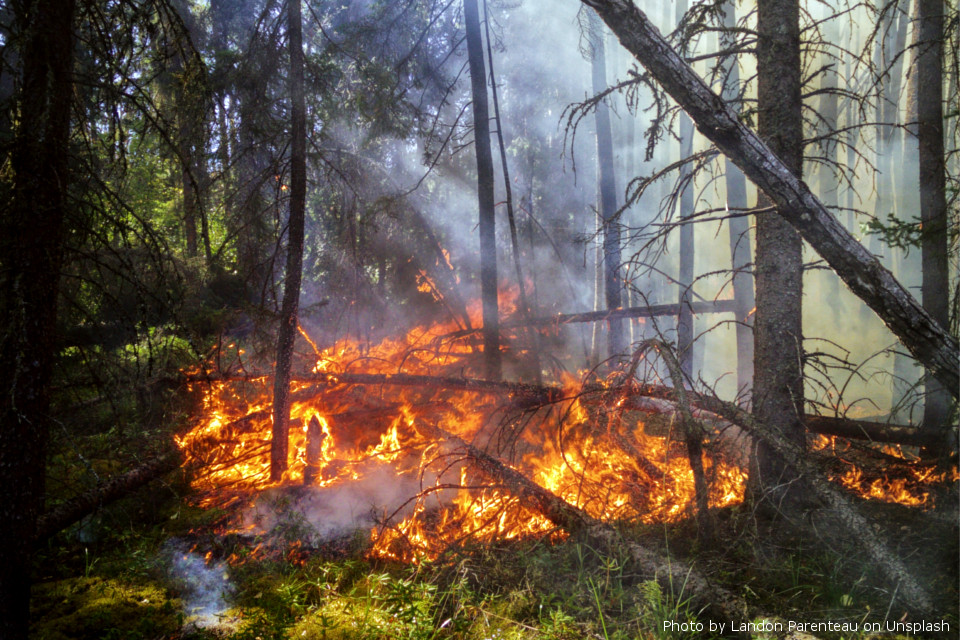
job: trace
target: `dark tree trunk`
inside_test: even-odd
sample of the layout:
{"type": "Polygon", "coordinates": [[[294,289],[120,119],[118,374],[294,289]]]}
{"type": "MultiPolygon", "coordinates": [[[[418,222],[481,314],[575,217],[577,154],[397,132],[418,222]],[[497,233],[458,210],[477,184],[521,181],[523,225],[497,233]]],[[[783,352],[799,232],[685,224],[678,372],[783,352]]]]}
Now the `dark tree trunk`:
{"type": "Polygon", "coordinates": [[[499,326],[497,259],[496,250],[494,196],[494,177],[490,137],[485,65],[477,0],[464,0],[464,14],[474,117],[474,140],[477,163],[481,273],[481,286],[485,374],[488,379],[496,380],[501,377],[501,363],[499,326]]]}
{"type": "MultiPolygon", "coordinates": [[[[601,100],[596,106],[595,115],[600,218],[603,226],[603,279],[604,299],[607,310],[622,307],[622,280],[620,276],[621,251],[619,221],[615,219],[618,207],[617,201],[615,171],[609,105],[601,100]]],[[[607,89],[603,25],[595,14],[591,14],[589,22],[591,59],[592,90],[596,95],[607,89]]],[[[622,320],[610,319],[608,325],[608,357],[624,356],[626,349],[622,320]]]]}
{"type": "MultiPolygon", "coordinates": [[[[268,289],[272,283],[273,261],[271,257],[276,241],[274,230],[269,227],[268,205],[264,193],[264,185],[274,180],[275,173],[267,148],[260,140],[265,123],[262,105],[272,102],[274,97],[267,97],[266,79],[282,73],[276,61],[281,57],[263,55],[262,50],[267,44],[257,40],[264,38],[258,32],[260,20],[254,16],[240,15],[244,8],[233,2],[212,2],[211,9],[225,32],[231,24],[241,23],[242,37],[249,39],[253,56],[230,66],[228,77],[235,79],[236,87],[230,96],[231,110],[235,109],[238,115],[237,138],[230,161],[237,168],[233,173],[236,187],[233,191],[233,201],[228,205],[231,213],[227,224],[236,244],[236,271],[244,282],[248,301],[265,306],[269,302],[268,289]]],[[[267,0],[260,14],[262,18],[276,11],[277,0],[267,0]]]]}
{"type": "Polygon", "coordinates": [[[186,112],[189,108],[185,103],[181,94],[178,98],[178,116],[181,120],[178,129],[178,153],[180,157],[181,169],[182,203],[187,256],[194,257],[198,254],[197,213],[197,204],[198,190],[194,179],[196,173],[191,140],[191,128],[187,121],[189,117],[186,112]]]}
{"type": "MultiPolygon", "coordinates": [[[[942,80],[942,66],[945,6],[943,0],[918,0],[919,11],[917,111],[919,144],[920,210],[922,225],[921,248],[922,272],[922,304],[931,316],[944,327],[949,326],[949,280],[947,215],[943,133],[942,80]]],[[[926,380],[923,426],[929,429],[936,429],[946,423],[950,407],[949,394],[929,370],[926,380]]]]}
{"type": "Polygon", "coordinates": [[[777,205],[779,214],[790,222],[845,282],[853,293],[865,301],[921,363],[929,367],[952,394],[960,396],[960,348],[956,339],[921,306],[896,280],[834,217],[782,160],[753,132],[739,121],[736,115],[669,45],[634,4],[625,0],[580,0],[586,5],[595,9],[624,45],[645,67],[666,92],[678,102],[691,117],[701,133],[737,164],[740,168],[777,205]]]}
{"type": "MultiPolygon", "coordinates": [[[[755,300],[752,276],[747,271],[752,263],[749,219],[744,216],[731,218],[728,222],[733,291],[736,306],[737,384],[738,393],[748,403],[752,388],[754,343],[752,326],[755,300]]],[[[725,181],[728,208],[735,212],[748,208],[746,182],[742,172],[729,158],[725,158],[725,181]]],[[[725,63],[726,69],[722,98],[740,112],[739,96],[740,90],[739,65],[735,56],[730,56],[725,63]]],[[[729,0],[725,3],[724,28],[732,30],[736,25],[735,1],[729,0]]],[[[731,30],[721,40],[721,49],[725,49],[734,44],[735,38],[731,30]]]]}
{"type": "Polygon", "coordinates": [[[0,515],[0,634],[0,638],[27,638],[28,632],[33,538],[38,515],[43,509],[45,466],[49,427],[49,384],[55,345],[55,329],[64,217],[69,176],[68,153],[73,54],[74,0],[37,0],[16,5],[16,28],[23,43],[16,122],[11,160],[12,192],[0,215],[0,375],[0,485],[5,489],[0,515]]]}
{"type": "Polygon", "coordinates": [[[288,0],[287,13],[290,65],[291,122],[291,162],[290,207],[287,256],[277,349],[273,408],[274,414],[271,449],[271,480],[280,480],[288,464],[288,434],[290,407],[289,387],[294,343],[298,328],[298,307],[301,283],[306,189],[306,133],[301,8],[301,0],[288,0]]]}
{"type": "MultiPolygon", "coordinates": [[[[754,414],[761,423],[778,426],[786,437],[802,450],[805,445],[805,428],[800,418],[803,414],[802,330],[801,321],[802,275],[802,242],[798,233],[781,215],[761,214],[756,217],[756,301],[753,400],[754,414]]],[[[758,7],[758,130],[771,148],[795,176],[800,176],[803,158],[799,7],[798,0],[760,0],[758,7]]],[[[796,486],[796,472],[788,467],[764,441],[757,441],[751,466],[751,491],[755,500],[770,498],[769,504],[779,504],[785,497],[798,498],[797,491],[785,489],[796,486]]],[[[758,206],[771,206],[771,200],[762,194],[758,206]]]]}

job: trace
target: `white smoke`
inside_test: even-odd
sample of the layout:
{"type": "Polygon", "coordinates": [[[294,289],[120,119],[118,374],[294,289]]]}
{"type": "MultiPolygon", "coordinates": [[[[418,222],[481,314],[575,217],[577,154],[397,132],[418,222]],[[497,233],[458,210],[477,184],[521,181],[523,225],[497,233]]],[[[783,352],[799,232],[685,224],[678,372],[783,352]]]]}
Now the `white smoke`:
{"type": "Polygon", "coordinates": [[[186,624],[198,628],[218,626],[225,620],[229,605],[227,600],[232,594],[234,589],[229,577],[227,566],[221,561],[208,564],[202,556],[189,550],[186,542],[172,537],[164,545],[160,555],[166,559],[165,564],[168,576],[180,594],[183,604],[186,624]]]}

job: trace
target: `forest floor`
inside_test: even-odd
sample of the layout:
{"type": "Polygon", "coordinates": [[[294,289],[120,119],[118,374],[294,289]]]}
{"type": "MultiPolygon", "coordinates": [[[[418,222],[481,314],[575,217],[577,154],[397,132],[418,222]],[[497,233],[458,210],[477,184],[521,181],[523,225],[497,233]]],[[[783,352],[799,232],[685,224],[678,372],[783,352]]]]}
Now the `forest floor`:
{"type": "MultiPolygon", "coordinates": [[[[721,621],[729,635],[731,621],[711,620],[705,610],[695,608],[681,583],[667,591],[638,571],[626,553],[595,549],[575,540],[506,542],[453,548],[434,562],[411,566],[365,558],[368,542],[363,532],[304,548],[297,523],[258,537],[216,533],[226,513],[190,506],[188,486],[149,487],[61,534],[40,551],[33,597],[32,638],[46,640],[87,639],[213,639],[251,640],[345,638],[556,638],[718,638],[721,621]]],[[[921,637],[925,635],[879,635],[863,631],[865,621],[883,621],[890,613],[891,593],[854,540],[817,538],[815,517],[802,527],[766,523],[741,504],[718,513],[719,541],[708,548],[698,546],[694,523],[629,527],[622,534],[678,557],[745,599],[754,611],[787,625],[791,621],[858,624],[856,632],[816,632],[818,638],[921,637]]],[[[947,523],[940,529],[922,524],[907,511],[883,507],[875,515],[900,534],[901,551],[927,558],[934,590],[942,595],[946,621],[957,630],[955,525],[947,523]]],[[[771,633],[754,637],[812,637],[771,633]]],[[[957,637],[955,632],[928,637],[957,637]]]]}

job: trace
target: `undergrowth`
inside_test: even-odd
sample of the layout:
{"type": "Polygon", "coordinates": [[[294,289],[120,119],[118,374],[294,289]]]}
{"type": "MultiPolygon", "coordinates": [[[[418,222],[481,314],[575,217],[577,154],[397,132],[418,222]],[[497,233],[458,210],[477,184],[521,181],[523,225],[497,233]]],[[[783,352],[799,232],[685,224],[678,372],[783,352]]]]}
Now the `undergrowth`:
{"type": "MultiPolygon", "coordinates": [[[[41,551],[38,569],[39,580],[34,590],[32,637],[36,640],[148,640],[166,638],[186,640],[329,640],[375,638],[508,640],[534,638],[558,640],[611,639],[679,640],[711,637],[708,612],[693,603],[685,583],[658,582],[639,571],[625,550],[601,550],[573,540],[557,544],[531,541],[468,546],[448,550],[437,562],[414,566],[367,560],[359,536],[335,552],[303,549],[291,533],[271,539],[211,534],[222,514],[185,506],[177,499],[161,501],[145,514],[142,499],[134,496],[128,504],[61,535],[41,551]],[[172,577],[172,555],[192,553],[213,572],[223,573],[230,586],[221,611],[200,626],[183,579],[172,577]]],[[[624,533],[654,545],[669,542],[670,552],[746,598],[752,607],[787,619],[813,615],[821,619],[860,621],[882,613],[882,603],[872,599],[864,571],[823,549],[774,551],[744,530],[730,515],[722,549],[698,549],[687,527],[640,527],[624,533]]],[[[823,638],[862,638],[827,634],[823,638]]]]}

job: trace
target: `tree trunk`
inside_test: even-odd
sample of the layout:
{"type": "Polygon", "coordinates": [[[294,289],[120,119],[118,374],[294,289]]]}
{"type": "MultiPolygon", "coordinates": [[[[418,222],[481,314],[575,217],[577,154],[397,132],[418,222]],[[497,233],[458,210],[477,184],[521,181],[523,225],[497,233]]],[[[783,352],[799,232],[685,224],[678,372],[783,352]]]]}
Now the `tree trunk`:
{"type": "MultiPolygon", "coordinates": [[[[921,249],[922,271],[922,300],[924,308],[942,326],[949,326],[949,276],[947,218],[943,121],[942,67],[945,5],[943,0],[919,0],[919,25],[917,73],[918,77],[917,107],[920,168],[920,215],[922,223],[921,249]]],[[[949,394],[928,369],[925,383],[924,428],[935,429],[946,423],[950,407],[949,394]]]]}
{"type": "Polygon", "coordinates": [[[0,638],[26,638],[28,634],[33,538],[38,515],[43,511],[45,467],[49,428],[49,384],[54,355],[59,278],[63,252],[63,230],[69,178],[68,150],[73,56],[74,0],[36,0],[15,5],[15,26],[22,43],[17,113],[10,165],[12,192],[0,213],[0,404],[0,482],[5,495],[0,512],[0,638]]]}
{"type": "MultiPolygon", "coordinates": [[[[622,306],[622,280],[620,276],[621,249],[620,244],[620,225],[617,219],[617,194],[609,105],[602,99],[596,106],[595,113],[596,129],[597,167],[600,218],[603,226],[603,279],[604,299],[607,309],[616,309],[622,306]]],[[[603,26],[595,14],[590,14],[588,29],[589,44],[591,53],[591,66],[592,88],[595,95],[607,90],[605,52],[603,26]]],[[[624,355],[626,348],[622,321],[616,317],[608,321],[608,344],[607,357],[614,358],[624,355]]]]}
{"type": "MultiPolygon", "coordinates": [[[[733,291],[736,309],[737,377],[738,395],[748,403],[751,396],[753,373],[754,340],[752,326],[755,300],[752,276],[747,272],[752,262],[749,219],[744,216],[732,217],[728,222],[733,291]]],[[[725,182],[728,209],[735,212],[748,209],[746,181],[742,172],[729,158],[725,158],[725,182]]],[[[742,108],[738,101],[740,90],[739,65],[736,56],[729,56],[724,64],[727,69],[722,94],[724,101],[739,112],[742,108]]],[[[725,49],[734,44],[735,36],[732,31],[736,26],[735,2],[728,0],[724,6],[724,28],[729,30],[721,40],[721,49],[725,49]]]]}
{"type": "Polygon", "coordinates": [[[791,170],[757,135],[739,121],[737,117],[673,49],[634,4],[625,0],[580,0],[595,9],[629,51],[645,66],[652,76],[690,115],[700,132],[736,163],[753,182],[771,198],[778,208],[778,214],[788,220],[838,274],[853,292],[870,306],[920,362],[929,367],[941,382],[955,395],[960,395],[960,348],[956,339],[924,309],[868,251],[844,228],[791,170]]]}
{"type": "Polygon", "coordinates": [[[477,0],[463,0],[469,68],[470,70],[474,119],[474,141],[477,164],[480,248],[480,269],[485,369],[485,376],[491,380],[501,379],[502,371],[499,332],[498,287],[494,197],[494,177],[490,137],[486,77],[477,0]]]}
{"type": "Polygon", "coordinates": [[[298,327],[298,308],[302,271],[306,186],[306,133],[301,8],[301,0],[287,0],[287,15],[290,61],[291,129],[291,161],[290,208],[286,268],[277,349],[273,407],[274,411],[271,448],[271,481],[281,480],[288,463],[288,432],[290,405],[289,389],[294,343],[298,327]]]}
{"type": "MultiPolygon", "coordinates": [[[[801,450],[805,447],[804,427],[800,419],[803,413],[802,331],[801,320],[802,276],[802,240],[783,216],[761,214],[756,216],[756,302],[753,398],[754,412],[759,422],[779,426],[785,436],[801,450]]],[[[803,156],[799,7],[798,0],[760,0],[758,7],[758,130],[772,149],[795,177],[801,174],[803,156]]],[[[786,497],[795,502],[799,499],[797,475],[764,441],[757,441],[750,469],[750,490],[755,501],[768,500],[767,505],[781,504],[786,497]]],[[[762,194],[757,205],[765,208],[773,203],[762,194]]]]}
{"type": "Polygon", "coordinates": [[[196,93],[197,76],[196,61],[189,55],[193,52],[195,29],[188,28],[193,22],[189,7],[184,1],[174,1],[172,5],[180,19],[180,23],[168,24],[167,28],[173,39],[167,46],[173,59],[171,67],[177,131],[176,138],[178,159],[180,163],[184,232],[187,256],[194,257],[198,254],[198,219],[200,190],[199,186],[199,164],[196,160],[196,147],[201,146],[203,125],[202,120],[202,97],[196,93]]]}

